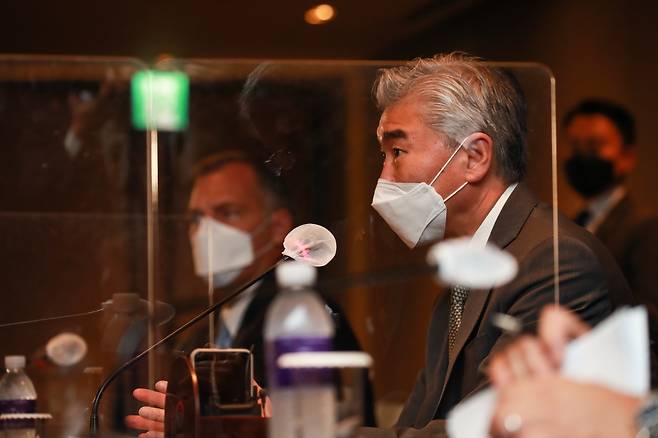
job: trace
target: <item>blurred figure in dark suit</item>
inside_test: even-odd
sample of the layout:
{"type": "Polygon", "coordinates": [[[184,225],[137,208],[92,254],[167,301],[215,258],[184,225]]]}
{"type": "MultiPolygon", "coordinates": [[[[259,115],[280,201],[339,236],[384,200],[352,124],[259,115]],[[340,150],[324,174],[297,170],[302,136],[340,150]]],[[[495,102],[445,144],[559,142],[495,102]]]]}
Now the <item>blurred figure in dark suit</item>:
{"type": "Polygon", "coordinates": [[[615,257],[638,301],[648,307],[651,317],[651,336],[654,346],[658,335],[658,271],[653,265],[658,256],[658,218],[649,206],[636,204],[625,187],[626,178],[634,171],[636,163],[636,137],[634,116],[619,104],[607,100],[589,99],[580,103],[568,112],[563,121],[565,138],[572,151],[572,155],[565,164],[566,175],[570,184],[584,199],[585,207],[574,220],[598,237],[615,257]]]}

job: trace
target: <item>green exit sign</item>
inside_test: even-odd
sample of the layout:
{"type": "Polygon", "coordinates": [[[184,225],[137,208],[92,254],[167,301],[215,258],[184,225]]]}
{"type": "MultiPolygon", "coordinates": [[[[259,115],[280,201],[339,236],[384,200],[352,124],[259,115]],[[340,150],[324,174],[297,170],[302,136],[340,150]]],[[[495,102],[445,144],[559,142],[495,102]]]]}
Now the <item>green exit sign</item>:
{"type": "Polygon", "coordinates": [[[170,71],[144,70],[134,74],[131,81],[132,124],[137,129],[154,129],[168,131],[182,131],[188,126],[189,86],[189,79],[185,73],[170,71]]]}

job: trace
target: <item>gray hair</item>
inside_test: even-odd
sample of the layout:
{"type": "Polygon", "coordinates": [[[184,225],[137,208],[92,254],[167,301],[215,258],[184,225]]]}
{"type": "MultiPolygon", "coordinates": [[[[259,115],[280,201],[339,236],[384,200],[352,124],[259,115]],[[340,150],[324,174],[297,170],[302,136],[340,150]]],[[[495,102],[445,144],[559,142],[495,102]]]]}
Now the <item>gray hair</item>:
{"type": "Polygon", "coordinates": [[[526,135],[526,106],[524,96],[516,79],[508,73],[477,58],[460,53],[452,53],[428,58],[418,58],[403,65],[380,70],[372,90],[379,109],[383,110],[409,96],[419,97],[421,101],[421,113],[427,125],[455,145],[473,132],[482,132],[493,138],[495,166],[498,175],[509,183],[520,181],[525,176],[527,158],[526,135]]]}

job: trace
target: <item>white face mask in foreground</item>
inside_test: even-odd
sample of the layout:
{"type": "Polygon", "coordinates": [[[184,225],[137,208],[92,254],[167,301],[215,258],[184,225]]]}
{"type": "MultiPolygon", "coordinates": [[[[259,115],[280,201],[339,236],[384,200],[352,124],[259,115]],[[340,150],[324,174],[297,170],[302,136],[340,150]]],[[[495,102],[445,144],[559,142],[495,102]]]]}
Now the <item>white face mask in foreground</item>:
{"type": "Polygon", "coordinates": [[[468,181],[464,183],[444,199],[432,186],[466,142],[467,136],[459,145],[438,172],[429,184],[424,182],[416,183],[399,183],[379,179],[376,187],[371,205],[410,249],[419,245],[444,238],[447,215],[447,208],[445,203],[467,185],[468,181]]]}

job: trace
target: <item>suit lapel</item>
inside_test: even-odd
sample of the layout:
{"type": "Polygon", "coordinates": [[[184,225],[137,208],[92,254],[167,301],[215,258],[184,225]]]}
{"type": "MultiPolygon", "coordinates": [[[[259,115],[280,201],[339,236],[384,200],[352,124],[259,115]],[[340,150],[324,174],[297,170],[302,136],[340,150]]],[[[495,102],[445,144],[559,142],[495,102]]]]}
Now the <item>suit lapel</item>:
{"type": "MultiPolygon", "coordinates": [[[[534,208],[538,203],[536,198],[523,184],[519,184],[513,192],[502,209],[489,238],[489,242],[494,244],[501,248],[508,246],[517,236],[534,208]]],[[[454,351],[450,353],[448,364],[439,401],[441,400],[455,363],[460,353],[480,319],[489,297],[493,289],[476,289],[470,291],[464,307],[461,324],[455,340],[454,351]]]]}
{"type": "MultiPolygon", "coordinates": [[[[445,387],[445,380],[441,380],[441,376],[445,376],[448,364],[448,352],[449,346],[447,335],[448,331],[450,302],[449,291],[445,290],[438,298],[434,305],[427,336],[426,345],[426,360],[425,364],[426,384],[422,391],[427,391],[426,397],[416,400],[419,404],[413,406],[417,407],[418,412],[407,412],[407,406],[400,416],[400,420],[404,419],[404,423],[414,424],[418,427],[422,427],[434,418],[445,387]]],[[[412,400],[417,394],[413,393],[411,397],[412,400]]]]}
{"type": "Polygon", "coordinates": [[[537,199],[531,191],[521,182],[513,192],[503,208],[496,222],[489,239],[488,242],[494,244],[500,248],[506,248],[517,236],[533,210],[538,203],[537,199]]]}

